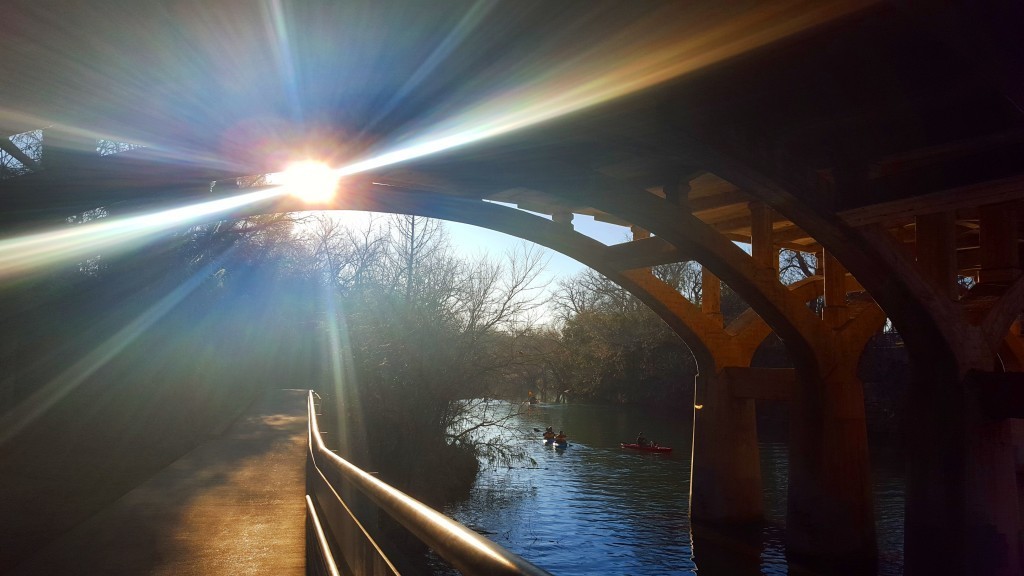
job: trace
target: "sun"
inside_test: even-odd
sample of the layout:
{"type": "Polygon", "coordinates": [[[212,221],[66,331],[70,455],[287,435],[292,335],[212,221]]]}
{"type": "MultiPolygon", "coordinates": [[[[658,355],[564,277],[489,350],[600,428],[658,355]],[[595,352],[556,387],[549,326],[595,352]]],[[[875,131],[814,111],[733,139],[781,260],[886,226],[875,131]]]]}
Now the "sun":
{"type": "Polygon", "coordinates": [[[309,204],[327,204],[333,200],[338,190],[340,175],[338,171],[321,162],[313,161],[304,161],[292,164],[283,172],[279,173],[277,178],[287,193],[309,204]]]}

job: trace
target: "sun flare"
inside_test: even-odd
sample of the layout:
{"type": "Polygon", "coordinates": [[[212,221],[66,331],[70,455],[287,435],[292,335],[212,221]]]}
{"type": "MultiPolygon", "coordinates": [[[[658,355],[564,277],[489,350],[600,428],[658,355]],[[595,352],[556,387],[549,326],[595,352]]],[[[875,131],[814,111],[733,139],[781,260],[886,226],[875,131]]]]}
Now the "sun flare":
{"type": "Polygon", "coordinates": [[[278,176],[280,181],[287,193],[309,204],[326,204],[333,200],[337,192],[340,178],[339,171],[331,168],[324,163],[313,161],[305,161],[293,164],[278,176]]]}

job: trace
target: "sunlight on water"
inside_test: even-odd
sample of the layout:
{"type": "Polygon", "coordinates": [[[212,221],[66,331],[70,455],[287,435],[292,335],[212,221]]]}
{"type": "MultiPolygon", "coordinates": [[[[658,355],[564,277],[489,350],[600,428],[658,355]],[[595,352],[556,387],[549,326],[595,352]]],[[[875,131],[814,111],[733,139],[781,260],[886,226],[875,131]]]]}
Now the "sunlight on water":
{"type": "MultiPolygon", "coordinates": [[[[628,574],[632,575],[697,574],[716,576],[740,574],[805,574],[789,568],[783,547],[788,459],[785,443],[762,441],[761,448],[767,522],[748,538],[707,534],[698,527],[696,544],[692,541],[687,513],[690,430],[688,420],[654,416],[632,407],[571,405],[541,405],[526,412],[514,422],[518,441],[534,461],[483,470],[469,499],[448,508],[447,514],[556,575],[628,574]],[[620,448],[619,442],[630,441],[642,430],[647,437],[674,448],[671,455],[642,453],[620,448]],[[571,446],[561,451],[544,446],[535,430],[549,426],[567,431],[571,446]]],[[[902,573],[902,520],[903,480],[897,462],[881,466],[875,477],[881,560],[878,575],[894,576],[902,573]]]]}

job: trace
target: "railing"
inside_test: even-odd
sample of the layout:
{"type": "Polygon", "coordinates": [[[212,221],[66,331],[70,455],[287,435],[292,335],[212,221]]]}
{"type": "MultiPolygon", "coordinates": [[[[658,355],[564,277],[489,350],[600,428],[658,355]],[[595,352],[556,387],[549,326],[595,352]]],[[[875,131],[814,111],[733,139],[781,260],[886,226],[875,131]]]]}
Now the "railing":
{"type": "Polygon", "coordinates": [[[471,530],[370,475],[327,449],[322,439],[317,418],[316,394],[311,391],[308,397],[307,512],[307,573],[319,575],[390,575],[400,573],[364,524],[353,510],[356,506],[341,496],[356,490],[434,551],[439,556],[465,575],[544,575],[548,573],[471,530]]]}

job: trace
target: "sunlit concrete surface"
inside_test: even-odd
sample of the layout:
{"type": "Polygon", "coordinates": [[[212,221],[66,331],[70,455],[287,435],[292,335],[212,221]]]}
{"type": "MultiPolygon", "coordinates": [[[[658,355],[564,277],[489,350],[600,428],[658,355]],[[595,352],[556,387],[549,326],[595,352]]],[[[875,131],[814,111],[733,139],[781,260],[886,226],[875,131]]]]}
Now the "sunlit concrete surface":
{"type": "Polygon", "coordinates": [[[41,549],[11,573],[18,575],[85,574],[221,575],[256,574],[278,575],[303,574],[305,569],[304,526],[304,467],[306,432],[306,391],[284,390],[269,393],[220,436],[201,445],[51,545],[41,549]]]}

